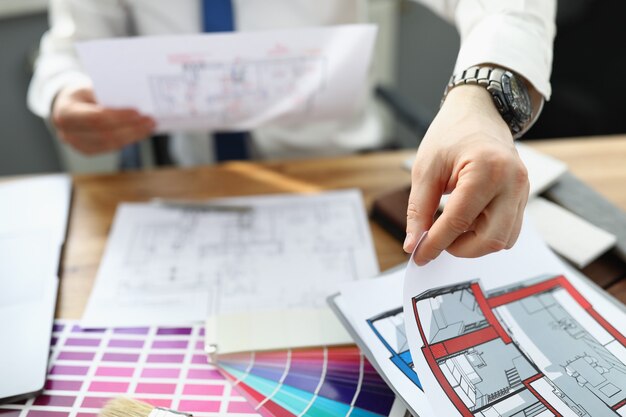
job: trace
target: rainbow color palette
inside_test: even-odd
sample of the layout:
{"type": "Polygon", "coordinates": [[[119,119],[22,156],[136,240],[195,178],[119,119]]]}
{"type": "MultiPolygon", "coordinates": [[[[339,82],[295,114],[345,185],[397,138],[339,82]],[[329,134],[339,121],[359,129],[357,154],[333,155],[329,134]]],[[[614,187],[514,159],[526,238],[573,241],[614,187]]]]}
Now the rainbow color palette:
{"type": "Polygon", "coordinates": [[[220,356],[219,368],[208,363],[204,348],[204,328],[200,325],[189,327],[144,327],[127,329],[83,330],[73,321],[55,321],[48,377],[43,393],[39,397],[18,403],[0,406],[0,417],[96,417],[101,408],[108,400],[117,396],[128,396],[154,405],[191,413],[198,417],[223,416],[250,417],[261,415],[265,417],[349,417],[380,417],[389,415],[395,396],[361,353],[356,346],[301,349],[220,356]]]}
{"type": "Polygon", "coordinates": [[[202,417],[230,415],[240,417],[250,417],[259,415],[219,372],[213,365],[208,364],[203,348],[204,329],[200,326],[174,328],[150,327],[85,331],[77,326],[76,322],[58,320],[54,326],[49,374],[43,394],[36,398],[16,404],[0,406],[0,417],[95,417],[105,402],[113,397],[123,395],[145,401],[154,405],[181,410],[202,417]]]}
{"type": "Polygon", "coordinates": [[[255,410],[265,417],[293,417],[297,416],[318,417],[336,416],[367,417],[389,416],[396,397],[356,346],[352,346],[288,350],[272,352],[258,352],[220,356],[218,365],[226,377],[231,380],[238,391],[254,405],[255,410]]]}

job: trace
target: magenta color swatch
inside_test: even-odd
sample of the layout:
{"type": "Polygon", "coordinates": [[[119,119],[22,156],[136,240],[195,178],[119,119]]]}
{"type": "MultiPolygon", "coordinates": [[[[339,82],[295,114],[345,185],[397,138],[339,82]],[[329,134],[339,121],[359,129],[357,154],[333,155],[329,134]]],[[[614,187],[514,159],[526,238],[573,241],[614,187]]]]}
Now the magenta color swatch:
{"type": "Polygon", "coordinates": [[[180,411],[189,412],[191,413],[196,412],[218,412],[220,408],[220,402],[218,401],[187,400],[180,400],[179,407],[180,411]]]}
{"type": "Polygon", "coordinates": [[[107,397],[85,397],[81,405],[81,407],[86,408],[94,408],[98,409],[102,408],[105,404],[107,402],[113,398],[107,397]]]}
{"type": "Polygon", "coordinates": [[[103,333],[107,330],[105,329],[84,329],[77,325],[74,325],[72,329],[72,332],[75,333],[103,333]]]}
{"type": "Polygon", "coordinates": [[[191,335],[193,329],[189,328],[159,328],[157,331],[157,335],[191,335]]]}
{"type": "Polygon", "coordinates": [[[81,389],[83,382],[81,381],[75,381],[57,380],[51,379],[46,381],[44,389],[48,390],[52,390],[73,391],[78,391],[81,389]]]}
{"type": "Polygon", "coordinates": [[[134,372],[134,368],[117,367],[99,366],[96,371],[96,376],[115,377],[132,377],[134,372]]]}
{"type": "Polygon", "coordinates": [[[212,395],[219,396],[223,394],[224,389],[222,385],[217,385],[195,384],[189,384],[184,386],[183,393],[185,395],[212,395]]]}
{"type": "Polygon", "coordinates": [[[170,408],[171,406],[171,400],[163,399],[158,399],[142,398],[138,398],[139,401],[147,403],[152,405],[156,407],[170,408]]]}
{"type": "Polygon", "coordinates": [[[117,339],[113,339],[108,342],[108,347],[119,348],[143,348],[144,344],[144,340],[131,340],[117,339]]]}
{"type": "Polygon", "coordinates": [[[129,383],[125,382],[119,382],[99,381],[95,381],[90,384],[88,391],[91,392],[118,393],[125,393],[128,391],[129,383]]]}
{"type": "Polygon", "coordinates": [[[147,358],[147,363],[182,363],[184,359],[184,354],[150,354],[147,358]]]}
{"type": "Polygon", "coordinates": [[[152,344],[152,348],[159,349],[186,349],[188,345],[188,341],[184,340],[157,340],[152,344]]]}
{"type": "Polygon", "coordinates": [[[33,405],[44,406],[72,407],[77,397],[72,396],[50,395],[41,395],[35,399],[33,405]]]}
{"type": "Polygon", "coordinates": [[[147,335],[149,331],[149,328],[145,327],[138,327],[136,328],[117,328],[112,331],[116,334],[138,335],[147,335]]]}
{"type": "Polygon", "coordinates": [[[180,370],[176,368],[147,368],[142,370],[141,377],[144,378],[156,378],[177,379],[180,374],[180,370]]]}
{"type": "Polygon", "coordinates": [[[199,331],[199,336],[203,337],[204,335],[205,337],[205,329],[203,328],[202,327],[199,331]]]}
{"type": "Polygon", "coordinates": [[[53,411],[43,410],[30,410],[27,415],[29,417],[68,417],[70,413],[66,412],[53,411]]]}
{"type": "Polygon", "coordinates": [[[222,380],[223,378],[219,371],[212,369],[190,369],[187,376],[189,379],[218,380],[222,380]]]}
{"type": "Polygon", "coordinates": [[[193,364],[207,364],[208,362],[207,356],[203,354],[195,354],[197,355],[193,355],[191,362],[193,364]]]}
{"type": "Polygon", "coordinates": [[[84,366],[57,365],[54,365],[50,371],[50,375],[71,375],[82,376],[87,374],[89,368],[84,366]]]}
{"type": "Polygon", "coordinates": [[[31,401],[14,402],[8,407],[0,406],[0,417],[99,417],[98,412],[112,398],[129,395],[154,406],[169,408],[175,406],[182,411],[216,414],[228,404],[230,414],[254,413],[253,409],[237,401],[241,398],[225,387],[226,381],[215,367],[207,363],[200,327],[149,327],[86,331],[73,322],[62,322],[54,324],[52,341],[56,343],[51,352],[52,364],[43,394],[31,401]]]}
{"type": "Polygon", "coordinates": [[[252,406],[248,403],[244,401],[240,401],[242,402],[231,402],[229,403],[227,412],[232,413],[251,413],[249,414],[256,413],[256,412],[252,406]]]}
{"type": "Polygon", "coordinates": [[[139,383],[136,388],[135,393],[144,394],[174,394],[176,389],[176,384],[158,383],[139,383]]]}
{"type": "Polygon", "coordinates": [[[101,341],[100,339],[82,338],[68,338],[65,343],[66,346],[74,346],[91,347],[95,347],[99,346],[101,341]]]}
{"type": "Polygon", "coordinates": [[[56,346],[57,342],[58,342],[58,338],[56,337],[52,337],[51,340],[51,346],[56,346]]]}
{"type": "Polygon", "coordinates": [[[84,361],[92,361],[95,355],[95,352],[79,352],[65,351],[59,353],[58,359],[61,360],[84,361]]]}
{"type": "Polygon", "coordinates": [[[105,362],[109,361],[116,362],[137,362],[139,358],[139,354],[116,353],[109,353],[111,352],[103,354],[102,361],[105,362]]]}

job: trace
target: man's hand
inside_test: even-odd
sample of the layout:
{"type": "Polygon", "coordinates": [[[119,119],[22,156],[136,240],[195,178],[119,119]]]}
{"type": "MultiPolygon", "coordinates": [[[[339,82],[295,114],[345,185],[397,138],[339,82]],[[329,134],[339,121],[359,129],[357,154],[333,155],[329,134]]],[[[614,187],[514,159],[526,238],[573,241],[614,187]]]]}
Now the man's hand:
{"type": "Polygon", "coordinates": [[[143,116],[133,109],[112,109],[104,108],[96,103],[92,88],[85,87],[64,89],[57,96],[52,107],[52,121],[61,139],[68,143],[73,147],[84,154],[91,155],[117,150],[129,144],[142,140],[151,134],[155,126],[155,122],[149,117],[143,116]]]}
{"type": "Polygon", "coordinates": [[[458,257],[477,257],[500,250],[511,248],[518,238],[529,191],[529,185],[527,171],[516,150],[510,130],[498,112],[489,93],[481,86],[464,85],[452,89],[420,145],[412,171],[412,187],[409,199],[407,218],[407,235],[404,246],[406,252],[411,253],[424,232],[429,231],[416,253],[414,260],[419,265],[424,265],[437,257],[444,250],[458,257]],[[451,193],[442,215],[434,222],[434,217],[442,195],[447,193],[451,193]]]}

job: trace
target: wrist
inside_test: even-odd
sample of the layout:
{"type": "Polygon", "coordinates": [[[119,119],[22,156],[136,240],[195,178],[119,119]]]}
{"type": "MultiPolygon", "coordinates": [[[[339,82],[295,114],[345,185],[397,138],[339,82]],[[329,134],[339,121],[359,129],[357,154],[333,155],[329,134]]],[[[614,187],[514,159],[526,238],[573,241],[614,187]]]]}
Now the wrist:
{"type": "Polygon", "coordinates": [[[461,86],[470,85],[479,86],[483,88],[491,95],[494,105],[504,121],[508,126],[513,137],[517,138],[524,134],[529,128],[533,112],[533,107],[528,88],[524,79],[509,69],[495,65],[487,64],[480,64],[471,67],[461,72],[452,75],[444,93],[443,101],[451,91],[461,86]]]}
{"type": "Polygon", "coordinates": [[[509,143],[513,142],[513,138],[508,125],[504,120],[495,105],[492,96],[486,89],[481,86],[475,85],[460,85],[449,91],[442,106],[442,110],[446,110],[450,109],[459,115],[458,119],[464,123],[464,129],[467,131],[488,131],[495,137],[500,138],[509,143]]]}

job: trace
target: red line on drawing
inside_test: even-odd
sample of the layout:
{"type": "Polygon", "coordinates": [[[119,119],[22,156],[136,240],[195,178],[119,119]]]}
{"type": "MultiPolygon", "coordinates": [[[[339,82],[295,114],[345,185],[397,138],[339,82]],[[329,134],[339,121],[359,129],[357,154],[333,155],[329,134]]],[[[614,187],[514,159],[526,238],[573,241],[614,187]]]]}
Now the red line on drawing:
{"type": "Polygon", "coordinates": [[[435,344],[430,346],[430,347],[435,358],[438,359],[444,356],[449,355],[463,351],[472,347],[480,345],[487,342],[498,338],[499,336],[493,327],[488,327],[463,335],[435,344]],[[443,356],[439,354],[443,352],[443,356]]]}
{"type": "Polygon", "coordinates": [[[438,359],[440,358],[448,355],[446,348],[443,343],[437,343],[429,346],[434,357],[438,359]]]}
{"type": "Polygon", "coordinates": [[[527,385],[535,381],[544,377],[544,375],[540,373],[538,373],[524,380],[523,379],[523,384],[526,385],[527,385]]]}
{"type": "Polygon", "coordinates": [[[605,318],[592,308],[589,308],[587,311],[599,324],[617,340],[624,346],[626,346],[626,337],[622,334],[609,323],[605,318]]]}
{"type": "MultiPolygon", "coordinates": [[[[527,389],[556,417],[562,417],[562,415],[546,400],[529,384],[531,383],[527,383],[528,380],[523,381],[523,382],[527,389]]],[[[533,378],[528,378],[531,379],[533,378]]]]}
{"type": "Polygon", "coordinates": [[[497,319],[494,314],[492,310],[493,306],[485,298],[481,288],[478,283],[472,283],[471,288],[473,293],[476,301],[478,305],[486,319],[495,331],[505,344],[508,344],[512,342],[511,338],[497,319]]]}
{"type": "Polygon", "coordinates": [[[555,279],[558,279],[560,284],[577,302],[579,304],[586,310],[587,310],[593,307],[568,280],[564,276],[560,276],[555,279]]]}
{"type": "Polygon", "coordinates": [[[592,305],[580,293],[565,277],[561,276],[558,278],[561,285],[581,306],[584,309],[608,332],[625,347],[626,345],[626,337],[608,322],[604,317],[594,310],[592,305]]]}
{"type": "Polygon", "coordinates": [[[461,398],[457,394],[441,370],[429,348],[425,346],[422,349],[425,358],[435,377],[441,385],[442,388],[452,403],[462,415],[464,417],[474,417],[473,413],[469,409],[463,402],[461,398]]]}
{"type": "Polygon", "coordinates": [[[615,411],[616,411],[625,406],[626,406],[626,399],[623,399],[612,407],[611,408],[615,411]]]}
{"type": "Polygon", "coordinates": [[[557,277],[527,287],[497,296],[492,297],[487,300],[489,307],[494,308],[520,300],[542,292],[547,291],[562,284],[561,277],[557,277]]]}
{"type": "Polygon", "coordinates": [[[428,342],[421,324],[416,306],[417,302],[414,298],[413,300],[413,305],[414,315],[416,322],[422,341],[423,346],[428,346],[428,342]]]}

